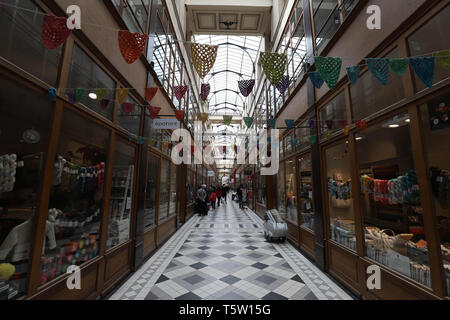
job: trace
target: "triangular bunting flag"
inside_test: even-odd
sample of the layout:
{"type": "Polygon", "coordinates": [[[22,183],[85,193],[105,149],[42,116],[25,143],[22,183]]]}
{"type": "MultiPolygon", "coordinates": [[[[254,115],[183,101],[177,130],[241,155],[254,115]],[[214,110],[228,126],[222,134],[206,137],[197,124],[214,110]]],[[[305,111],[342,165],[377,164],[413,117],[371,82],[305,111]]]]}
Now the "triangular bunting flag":
{"type": "Polygon", "coordinates": [[[317,139],[317,135],[312,135],[308,137],[309,140],[312,145],[314,145],[316,143],[317,139]]]}
{"type": "Polygon", "coordinates": [[[350,126],[348,125],[346,125],[343,130],[344,134],[347,135],[349,134],[350,126]]]}
{"type": "Polygon", "coordinates": [[[383,86],[387,84],[388,79],[389,75],[389,68],[390,60],[386,58],[366,58],[365,61],[370,71],[373,75],[383,86]]]}
{"type": "Polygon", "coordinates": [[[112,100],[106,99],[102,99],[100,103],[100,108],[103,110],[105,110],[108,106],[111,101],[112,100]]]}
{"type": "Polygon", "coordinates": [[[238,86],[241,93],[244,97],[248,97],[252,91],[254,87],[255,83],[255,80],[253,79],[249,80],[244,80],[238,81],[238,86]]]}
{"type": "Polygon", "coordinates": [[[326,123],[327,128],[330,130],[334,129],[333,128],[333,120],[327,120],[326,123]]]}
{"type": "Polygon", "coordinates": [[[125,88],[118,88],[117,91],[117,95],[118,101],[121,105],[123,103],[128,95],[129,91],[129,89],[125,88]]]}
{"type": "Polygon", "coordinates": [[[191,52],[194,66],[200,78],[203,79],[207,75],[214,65],[217,55],[218,50],[218,46],[213,46],[204,44],[192,43],[191,46],[191,52]]]}
{"type": "Polygon", "coordinates": [[[169,145],[169,142],[167,141],[162,141],[162,147],[165,149],[167,149],[169,145]]]}
{"type": "Polygon", "coordinates": [[[183,85],[181,86],[176,86],[172,89],[174,89],[175,96],[177,99],[177,100],[181,101],[181,100],[186,93],[188,88],[188,86],[187,85],[183,85]]]}
{"type": "Polygon", "coordinates": [[[151,146],[155,146],[156,142],[157,141],[153,138],[152,137],[149,141],[151,146]]]}
{"type": "Polygon", "coordinates": [[[64,43],[70,34],[71,30],[67,28],[67,18],[61,17],[57,17],[53,15],[45,15],[43,20],[42,31],[42,38],[44,45],[47,49],[54,49],[58,47],[63,43],[64,43]]]}
{"type": "Polygon", "coordinates": [[[57,90],[55,88],[51,88],[49,89],[48,90],[48,97],[51,102],[53,102],[56,100],[57,94],[57,90]]]}
{"type": "Polygon", "coordinates": [[[209,117],[209,114],[208,113],[204,113],[202,112],[198,114],[198,120],[199,120],[203,123],[201,124],[205,124],[209,117]]]}
{"type": "Polygon", "coordinates": [[[95,88],[95,93],[97,97],[98,102],[99,101],[102,101],[108,93],[108,89],[104,88],[97,88],[96,90],[95,88]]]}
{"type": "Polygon", "coordinates": [[[182,122],[185,116],[185,111],[181,110],[177,110],[175,111],[176,119],[181,122],[182,122]]]}
{"type": "Polygon", "coordinates": [[[338,121],[342,129],[344,129],[345,128],[347,124],[347,120],[340,120],[338,121]]]}
{"type": "Polygon", "coordinates": [[[157,118],[160,111],[161,111],[161,107],[149,106],[148,105],[148,110],[151,118],[153,119],[157,118]]]}
{"type": "Polygon", "coordinates": [[[330,139],[332,134],[332,132],[331,131],[327,131],[326,136],[327,139],[330,139]]]}
{"type": "Polygon", "coordinates": [[[85,91],[84,89],[78,88],[76,89],[74,89],[74,93],[75,101],[76,103],[80,102],[84,95],[85,91]]]}
{"type": "Polygon", "coordinates": [[[276,119],[272,118],[270,118],[266,121],[268,122],[268,126],[273,129],[275,129],[276,121],[276,119]]]}
{"type": "Polygon", "coordinates": [[[148,34],[143,34],[136,32],[137,33],[132,33],[127,30],[120,30],[118,33],[118,37],[119,47],[122,55],[127,64],[131,64],[135,62],[142,54],[144,49],[145,49],[148,38],[148,34]]]}
{"type": "Polygon", "coordinates": [[[435,61],[444,67],[448,69],[450,69],[450,49],[448,50],[444,50],[436,52],[432,55],[435,57],[435,61]]]}
{"type": "Polygon", "coordinates": [[[405,73],[409,65],[409,60],[407,59],[390,59],[389,64],[390,68],[392,71],[400,76],[403,76],[405,73]]]}
{"type": "Polygon", "coordinates": [[[353,85],[356,84],[360,74],[360,66],[358,65],[355,66],[347,67],[347,75],[349,79],[353,85]]]}
{"type": "Polygon", "coordinates": [[[269,80],[273,86],[276,86],[280,81],[285,71],[287,63],[287,54],[282,54],[267,52],[261,52],[260,59],[264,72],[269,80]]]}
{"type": "Polygon", "coordinates": [[[295,122],[295,120],[289,119],[285,119],[285,123],[288,129],[289,130],[293,129],[295,122]]]}
{"type": "Polygon", "coordinates": [[[151,102],[151,101],[155,96],[158,90],[158,88],[156,87],[152,87],[148,88],[145,88],[145,98],[147,102],[151,102]]]}
{"type": "Polygon", "coordinates": [[[68,98],[70,104],[74,104],[76,103],[75,100],[75,94],[71,92],[69,92],[66,94],[68,98]]]}
{"type": "Polygon", "coordinates": [[[244,122],[249,129],[252,126],[254,119],[253,117],[244,117],[244,122]]]}
{"type": "Polygon", "coordinates": [[[365,130],[367,127],[367,122],[364,120],[355,120],[355,126],[360,129],[363,130],[365,130]]]}
{"type": "Polygon", "coordinates": [[[431,88],[433,85],[434,76],[435,62],[435,58],[433,57],[424,57],[422,58],[410,58],[410,63],[412,68],[415,72],[419,78],[427,87],[431,88]]]}
{"type": "Polygon", "coordinates": [[[334,89],[339,79],[342,63],[342,58],[324,57],[318,56],[320,57],[314,57],[316,63],[317,69],[320,74],[322,78],[327,84],[330,89],[334,89]]]}
{"type": "Polygon", "coordinates": [[[202,83],[201,87],[201,91],[200,96],[201,100],[205,101],[207,100],[210,93],[210,84],[204,83],[202,83]]]}
{"type": "Polygon", "coordinates": [[[123,112],[128,115],[129,114],[133,111],[136,105],[133,103],[127,102],[125,102],[121,104],[123,112]]]}
{"type": "Polygon", "coordinates": [[[224,124],[228,126],[231,124],[233,117],[229,115],[224,115],[223,118],[224,124]]]}
{"type": "Polygon", "coordinates": [[[278,83],[276,87],[278,91],[282,94],[284,94],[287,89],[288,89],[289,85],[289,77],[290,76],[286,75],[284,76],[283,76],[279,83],[278,83]]]}
{"type": "Polygon", "coordinates": [[[315,121],[314,119],[310,119],[308,122],[310,129],[315,129],[315,121]]]}
{"type": "Polygon", "coordinates": [[[298,141],[296,138],[292,138],[291,141],[292,148],[296,148],[298,141]]]}
{"type": "Polygon", "coordinates": [[[140,136],[139,137],[138,135],[137,140],[138,145],[143,145],[145,142],[145,138],[140,136]]]}
{"type": "Polygon", "coordinates": [[[308,73],[310,81],[312,82],[315,88],[320,89],[322,86],[324,82],[324,81],[319,72],[312,72],[308,73]]]}

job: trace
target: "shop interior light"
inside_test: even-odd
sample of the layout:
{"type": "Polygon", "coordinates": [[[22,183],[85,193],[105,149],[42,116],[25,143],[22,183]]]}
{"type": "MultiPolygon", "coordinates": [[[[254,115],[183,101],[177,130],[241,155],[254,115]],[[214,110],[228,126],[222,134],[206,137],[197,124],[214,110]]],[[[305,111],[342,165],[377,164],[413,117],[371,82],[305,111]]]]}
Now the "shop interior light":
{"type": "Polygon", "coordinates": [[[410,119],[406,119],[405,122],[410,123],[410,119]]]}
{"type": "Polygon", "coordinates": [[[391,124],[390,123],[389,128],[397,128],[401,126],[398,124],[391,124]]]}
{"type": "Polygon", "coordinates": [[[96,100],[97,98],[97,97],[96,93],[91,92],[90,94],[89,92],[89,96],[92,100],[96,100]]]}
{"type": "Polygon", "coordinates": [[[357,141],[359,141],[365,139],[361,136],[359,136],[354,139],[357,141]]]}

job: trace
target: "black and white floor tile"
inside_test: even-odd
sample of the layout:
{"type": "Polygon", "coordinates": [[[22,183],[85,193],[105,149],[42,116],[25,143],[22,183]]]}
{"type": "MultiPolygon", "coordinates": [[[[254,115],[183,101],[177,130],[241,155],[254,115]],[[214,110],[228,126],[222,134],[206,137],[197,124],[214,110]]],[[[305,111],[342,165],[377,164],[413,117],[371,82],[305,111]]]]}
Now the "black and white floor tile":
{"type": "Polygon", "coordinates": [[[317,268],[297,250],[288,243],[278,244],[269,243],[264,239],[261,219],[249,209],[243,210],[229,200],[228,205],[224,205],[214,211],[210,211],[207,217],[193,217],[119,289],[111,296],[112,300],[260,300],[347,300],[351,298],[326,275],[317,268]]]}

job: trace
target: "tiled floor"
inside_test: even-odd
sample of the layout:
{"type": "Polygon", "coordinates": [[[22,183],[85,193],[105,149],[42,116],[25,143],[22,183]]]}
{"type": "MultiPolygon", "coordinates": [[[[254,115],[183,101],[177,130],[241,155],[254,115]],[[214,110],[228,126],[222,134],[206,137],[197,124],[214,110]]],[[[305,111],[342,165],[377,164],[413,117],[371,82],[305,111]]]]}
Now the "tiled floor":
{"type": "Polygon", "coordinates": [[[352,299],[326,275],[318,269],[289,243],[279,244],[267,243],[263,236],[261,219],[249,209],[239,209],[236,203],[228,201],[228,205],[210,211],[207,217],[193,217],[119,289],[111,296],[111,300],[201,300],[315,300],[352,299]]]}

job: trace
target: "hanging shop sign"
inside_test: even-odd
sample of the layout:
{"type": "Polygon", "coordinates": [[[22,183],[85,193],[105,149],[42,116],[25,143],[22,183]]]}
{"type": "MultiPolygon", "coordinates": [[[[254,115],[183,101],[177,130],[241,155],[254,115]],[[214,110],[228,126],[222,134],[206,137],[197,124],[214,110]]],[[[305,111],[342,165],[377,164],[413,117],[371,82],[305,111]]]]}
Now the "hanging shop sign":
{"type": "Polygon", "coordinates": [[[208,171],[208,177],[214,177],[215,175],[214,171],[208,171]]]}
{"type": "Polygon", "coordinates": [[[153,122],[153,129],[160,130],[168,130],[173,129],[171,130],[178,129],[180,126],[180,124],[178,120],[176,119],[154,119],[153,122]]]}

